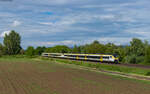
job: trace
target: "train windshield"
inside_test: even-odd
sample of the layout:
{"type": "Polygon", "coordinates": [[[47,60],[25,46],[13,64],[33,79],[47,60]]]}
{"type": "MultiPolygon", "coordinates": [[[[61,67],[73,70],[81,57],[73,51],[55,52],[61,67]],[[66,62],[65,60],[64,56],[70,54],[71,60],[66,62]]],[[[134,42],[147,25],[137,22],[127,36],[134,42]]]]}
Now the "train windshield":
{"type": "Polygon", "coordinates": [[[118,55],[112,55],[116,58],[118,58],[118,55]]]}

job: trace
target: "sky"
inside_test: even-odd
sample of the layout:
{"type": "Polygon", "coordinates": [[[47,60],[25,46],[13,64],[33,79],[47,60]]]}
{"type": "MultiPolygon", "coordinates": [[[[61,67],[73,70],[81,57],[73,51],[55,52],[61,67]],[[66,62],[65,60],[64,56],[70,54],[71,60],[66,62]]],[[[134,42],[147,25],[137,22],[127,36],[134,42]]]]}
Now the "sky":
{"type": "Polygon", "coordinates": [[[119,45],[123,45],[127,44],[134,38],[139,38],[143,40],[147,40],[150,41],[150,8],[149,3],[150,5],[150,0],[0,0],[0,42],[3,43],[3,38],[5,34],[10,32],[10,30],[14,30],[19,33],[22,37],[22,47],[25,48],[28,46],[32,46],[36,47],[39,46],[43,46],[50,47],[56,45],[65,45],[72,46],[76,44],[78,45],[82,45],[87,43],[91,43],[92,41],[97,40],[101,43],[106,43],[110,42],[119,45]]]}

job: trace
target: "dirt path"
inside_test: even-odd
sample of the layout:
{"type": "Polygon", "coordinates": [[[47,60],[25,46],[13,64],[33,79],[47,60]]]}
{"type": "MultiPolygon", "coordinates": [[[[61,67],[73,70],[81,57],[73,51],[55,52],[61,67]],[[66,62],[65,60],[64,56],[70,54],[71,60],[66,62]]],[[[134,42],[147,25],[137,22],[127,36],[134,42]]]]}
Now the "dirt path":
{"type": "Polygon", "coordinates": [[[37,62],[33,63],[27,62],[23,63],[5,62],[0,62],[0,94],[150,94],[150,84],[148,84],[141,82],[115,77],[96,72],[79,69],[71,68],[71,67],[58,64],[42,62],[37,62]]]}

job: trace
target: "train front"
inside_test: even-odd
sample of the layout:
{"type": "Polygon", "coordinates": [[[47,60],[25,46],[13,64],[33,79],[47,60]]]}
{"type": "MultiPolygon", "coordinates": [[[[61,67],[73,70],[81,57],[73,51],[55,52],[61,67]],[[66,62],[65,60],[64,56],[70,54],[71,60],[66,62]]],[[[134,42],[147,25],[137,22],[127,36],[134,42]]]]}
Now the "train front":
{"type": "Polygon", "coordinates": [[[119,63],[119,59],[118,55],[113,55],[114,59],[114,61],[117,65],[119,63]]]}

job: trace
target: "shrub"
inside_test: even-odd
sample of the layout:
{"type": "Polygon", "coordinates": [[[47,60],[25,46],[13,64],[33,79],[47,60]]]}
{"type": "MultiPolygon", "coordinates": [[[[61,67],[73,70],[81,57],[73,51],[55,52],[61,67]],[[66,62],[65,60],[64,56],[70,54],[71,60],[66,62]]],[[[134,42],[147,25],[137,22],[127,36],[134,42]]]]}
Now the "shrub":
{"type": "Polygon", "coordinates": [[[124,59],[125,64],[126,63],[130,63],[135,64],[137,63],[136,59],[136,55],[132,55],[130,56],[126,56],[124,59]]]}
{"type": "Polygon", "coordinates": [[[34,51],[35,53],[34,47],[30,46],[29,46],[26,51],[25,54],[30,57],[34,56],[34,51]]]}
{"type": "Polygon", "coordinates": [[[145,63],[150,63],[150,47],[149,45],[146,49],[145,54],[145,63]]]}
{"type": "Polygon", "coordinates": [[[130,55],[131,56],[126,56],[123,61],[123,62],[132,64],[136,64],[144,62],[144,58],[146,57],[142,56],[130,55]]]}
{"type": "Polygon", "coordinates": [[[146,57],[143,56],[140,56],[136,57],[136,63],[140,63],[144,62],[144,58],[146,57]]]}
{"type": "Polygon", "coordinates": [[[146,76],[150,76],[150,72],[148,72],[147,71],[146,76]]]}

